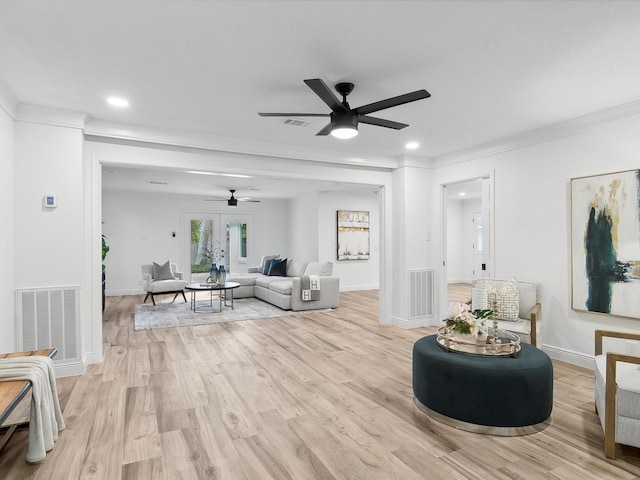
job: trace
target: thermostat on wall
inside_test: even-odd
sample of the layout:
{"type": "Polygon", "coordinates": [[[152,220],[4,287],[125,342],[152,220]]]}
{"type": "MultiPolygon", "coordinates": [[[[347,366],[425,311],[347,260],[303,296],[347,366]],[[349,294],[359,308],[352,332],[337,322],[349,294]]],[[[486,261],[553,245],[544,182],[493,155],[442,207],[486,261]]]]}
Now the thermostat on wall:
{"type": "Polygon", "coordinates": [[[56,208],[57,206],[56,200],[56,196],[54,195],[45,195],[44,198],[44,207],[47,208],[56,208]]]}

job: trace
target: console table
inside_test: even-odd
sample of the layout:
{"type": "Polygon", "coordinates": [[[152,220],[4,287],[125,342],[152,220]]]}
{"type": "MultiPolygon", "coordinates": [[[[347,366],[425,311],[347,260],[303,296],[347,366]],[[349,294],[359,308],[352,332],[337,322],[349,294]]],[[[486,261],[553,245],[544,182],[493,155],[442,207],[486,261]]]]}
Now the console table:
{"type": "Polygon", "coordinates": [[[413,348],[413,387],[416,405],[423,411],[439,421],[467,431],[504,436],[523,435],[543,430],[550,424],[553,399],[553,367],[550,359],[546,353],[528,344],[521,344],[521,349],[516,356],[493,356],[471,355],[447,350],[437,343],[437,335],[432,335],[418,339],[413,348]]]}

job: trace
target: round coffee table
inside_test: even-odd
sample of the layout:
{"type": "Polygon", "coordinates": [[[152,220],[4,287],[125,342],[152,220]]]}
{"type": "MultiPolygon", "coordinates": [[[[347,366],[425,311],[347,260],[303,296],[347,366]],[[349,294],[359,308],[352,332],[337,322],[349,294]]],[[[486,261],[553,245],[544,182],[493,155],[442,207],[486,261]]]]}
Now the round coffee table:
{"type": "Polygon", "coordinates": [[[222,310],[224,299],[224,306],[234,308],[233,301],[233,290],[241,285],[236,282],[227,282],[223,285],[212,283],[192,283],[186,286],[185,289],[191,292],[191,307],[194,313],[198,312],[197,308],[196,295],[198,291],[210,291],[210,304],[211,310],[205,310],[208,312],[220,313],[222,310]],[[218,292],[219,304],[219,308],[217,311],[213,309],[213,295],[214,291],[218,292]],[[230,305],[228,302],[230,299],[230,305]]]}

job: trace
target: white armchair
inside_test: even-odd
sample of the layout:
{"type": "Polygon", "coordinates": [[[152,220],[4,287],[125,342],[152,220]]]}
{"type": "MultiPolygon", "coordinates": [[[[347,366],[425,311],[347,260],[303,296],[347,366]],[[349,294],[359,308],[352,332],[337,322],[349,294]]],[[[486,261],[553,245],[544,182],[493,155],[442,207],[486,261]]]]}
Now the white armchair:
{"type": "Polygon", "coordinates": [[[640,334],[595,330],[595,368],[594,391],[596,410],[599,416],[604,432],[605,456],[609,458],[615,458],[615,444],[619,443],[640,448],[640,357],[638,356],[607,352],[603,352],[603,338],[607,337],[628,340],[640,341],[640,334]]]}
{"type": "Polygon", "coordinates": [[[188,282],[183,279],[183,273],[178,271],[175,263],[166,262],[163,266],[155,264],[141,266],[143,281],[143,287],[146,293],[144,304],[150,296],[154,306],[155,304],[154,295],[165,294],[174,294],[173,302],[177,298],[178,294],[182,294],[184,301],[187,302],[184,290],[188,282]]]}
{"type": "Polygon", "coordinates": [[[498,328],[513,332],[520,336],[521,340],[534,346],[538,345],[540,333],[540,317],[541,305],[538,301],[537,285],[533,283],[512,280],[481,279],[474,281],[472,291],[472,309],[491,309],[498,320],[498,328]],[[497,312],[504,314],[510,312],[513,318],[506,320],[497,312]],[[491,287],[486,286],[491,282],[491,287]],[[496,302],[501,305],[496,306],[496,302]]]}

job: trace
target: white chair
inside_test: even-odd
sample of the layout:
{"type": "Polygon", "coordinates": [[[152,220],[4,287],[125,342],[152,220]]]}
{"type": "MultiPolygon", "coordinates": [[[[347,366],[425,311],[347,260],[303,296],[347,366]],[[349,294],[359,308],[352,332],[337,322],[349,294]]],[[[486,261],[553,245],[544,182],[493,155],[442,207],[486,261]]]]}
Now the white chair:
{"type": "MultiPolygon", "coordinates": [[[[472,291],[472,309],[492,309],[498,318],[498,328],[515,333],[526,343],[537,346],[540,330],[540,317],[541,305],[538,301],[536,284],[532,283],[512,280],[480,279],[474,281],[472,291]],[[504,320],[496,313],[503,308],[513,313],[513,320],[504,320]],[[510,289],[508,287],[516,283],[517,293],[515,297],[508,295],[510,289]],[[488,293],[486,286],[487,282],[491,282],[497,294],[488,293]],[[511,307],[504,305],[512,301],[514,303],[511,307]],[[496,308],[495,302],[502,304],[496,308]]],[[[488,320],[489,326],[493,323],[488,320]]]]}
{"type": "Polygon", "coordinates": [[[640,448],[640,356],[628,355],[619,353],[603,352],[603,338],[608,337],[620,339],[640,341],[640,334],[595,330],[595,368],[594,391],[596,410],[599,416],[604,432],[605,456],[609,458],[615,458],[615,448],[616,443],[632,446],[640,448]]]}
{"type": "MultiPolygon", "coordinates": [[[[154,278],[154,265],[141,265],[143,281],[143,287],[146,291],[146,295],[143,303],[145,303],[150,296],[154,305],[155,305],[154,295],[165,294],[174,294],[173,302],[177,298],[178,294],[182,294],[184,301],[187,302],[184,290],[188,282],[183,279],[183,273],[178,271],[175,263],[166,262],[170,264],[170,272],[165,270],[160,276],[160,278],[154,278]]],[[[156,274],[158,271],[158,265],[156,264],[156,274]]]]}

